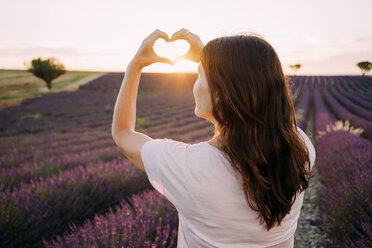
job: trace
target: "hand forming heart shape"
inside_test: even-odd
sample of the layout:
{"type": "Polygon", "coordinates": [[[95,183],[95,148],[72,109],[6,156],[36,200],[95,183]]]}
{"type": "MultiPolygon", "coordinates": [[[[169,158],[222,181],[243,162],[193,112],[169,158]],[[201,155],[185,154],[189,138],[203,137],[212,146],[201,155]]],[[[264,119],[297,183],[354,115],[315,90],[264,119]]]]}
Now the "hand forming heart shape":
{"type": "MultiPolygon", "coordinates": [[[[203,43],[197,35],[192,33],[185,29],[182,29],[174,33],[170,39],[165,32],[156,29],[147,37],[143,41],[141,46],[132,60],[130,64],[140,70],[144,67],[149,65],[153,63],[160,62],[167,63],[172,65],[179,59],[184,59],[193,61],[199,64],[200,60],[200,55],[203,48],[203,43]],[[167,42],[172,42],[176,40],[181,39],[186,40],[190,44],[189,49],[186,54],[179,56],[173,61],[166,57],[161,57],[157,54],[155,52],[153,48],[155,41],[160,38],[164,39],[167,42]]],[[[175,51],[171,54],[174,55],[175,51]]]]}
{"type": "Polygon", "coordinates": [[[153,47],[155,53],[161,57],[165,57],[171,59],[173,65],[176,63],[177,59],[182,57],[186,54],[190,47],[190,44],[184,40],[181,40],[167,41],[163,39],[157,39],[153,47]]]}

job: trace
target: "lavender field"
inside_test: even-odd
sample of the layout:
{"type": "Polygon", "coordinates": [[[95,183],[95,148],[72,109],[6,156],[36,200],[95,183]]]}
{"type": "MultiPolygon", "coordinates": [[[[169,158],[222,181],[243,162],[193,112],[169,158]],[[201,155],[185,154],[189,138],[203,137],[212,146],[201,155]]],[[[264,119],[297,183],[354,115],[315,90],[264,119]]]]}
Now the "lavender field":
{"type": "MultiPolygon", "coordinates": [[[[170,202],[153,189],[145,174],[129,162],[112,141],[111,126],[114,106],[124,73],[108,73],[73,92],[60,92],[24,100],[20,106],[13,106],[0,110],[0,247],[177,247],[178,220],[177,211],[170,202]]],[[[308,134],[315,145],[317,157],[315,165],[320,175],[320,182],[324,187],[319,193],[317,218],[312,221],[324,231],[332,242],[332,247],[372,247],[372,241],[372,91],[372,78],[357,76],[291,76],[290,88],[293,94],[292,99],[296,108],[298,126],[308,134]],[[344,127],[332,128],[337,120],[349,121],[353,127],[364,129],[360,135],[344,127]]],[[[194,115],[195,104],[192,89],[198,74],[163,73],[142,73],[137,104],[137,115],[136,130],[145,133],[153,138],[170,138],[184,142],[196,143],[213,138],[214,125],[194,115]]]]}

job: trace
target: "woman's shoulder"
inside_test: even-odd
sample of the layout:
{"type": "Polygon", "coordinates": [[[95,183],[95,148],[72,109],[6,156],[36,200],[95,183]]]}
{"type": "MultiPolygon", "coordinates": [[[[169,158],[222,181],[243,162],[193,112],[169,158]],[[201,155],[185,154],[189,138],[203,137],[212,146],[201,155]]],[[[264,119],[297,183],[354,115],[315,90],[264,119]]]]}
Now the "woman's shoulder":
{"type": "Polygon", "coordinates": [[[162,138],[160,139],[155,139],[160,143],[167,143],[172,146],[182,147],[185,149],[186,149],[191,152],[192,151],[207,150],[209,150],[219,153],[223,152],[220,149],[209,143],[209,140],[201,141],[195,143],[191,143],[185,142],[170,138],[162,138]]]}
{"type": "Polygon", "coordinates": [[[311,168],[312,168],[315,161],[316,155],[315,147],[314,146],[310,139],[307,135],[301,128],[297,126],[297,129],[303,138],[304,141],[308,149],[309,153],[311,168]]]}
{"type": "Polygon", "coordinates": [[[166,151],[168,155],[175,157],[183,158],[187,157],[188,158],[195,158],[197,159],[201,157],[205,158],[208,152],[218,153],[221,152],[219,149],[207,143],[207,141],[203,141],[195,143],[191,143],[178,140],[171,138],[163,138],[159,139],[155,139],[151,141],[153,143],[152,146],[157,147],[161,147],[166,151]]]}

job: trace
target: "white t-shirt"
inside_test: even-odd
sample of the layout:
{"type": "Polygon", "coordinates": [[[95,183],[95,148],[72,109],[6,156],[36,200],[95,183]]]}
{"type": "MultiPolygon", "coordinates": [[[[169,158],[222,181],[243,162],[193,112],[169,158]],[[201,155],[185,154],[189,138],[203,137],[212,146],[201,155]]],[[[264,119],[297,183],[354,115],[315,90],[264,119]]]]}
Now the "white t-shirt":
{"type": "MultiPolygon", "coordinates": [[[[251,209],[246,202],[243,191],[229,163],[219,149],[207,143],[206,141],[194,144],[189,144],[166,138],[150,140],[142,146],[141,155],[148,178],[153,187],[171,202],[177,210],[179,219],[178,234],[178,248],[227,247],[231,248],[266,247],[278,244],[290,239],[293,246],[293,237],[297,227],[297,223],[303,201],[304,191],[298,196],[290,212],[281,222],[281,226],[277,226],[267,231],[264,222],[261,226],[257,212],[251,209]]],[[[309,138],[302,130],[298,128],[306,143],[310,154],[310,163],[312,169],[315,159],[315,149],[309,138]]]]}

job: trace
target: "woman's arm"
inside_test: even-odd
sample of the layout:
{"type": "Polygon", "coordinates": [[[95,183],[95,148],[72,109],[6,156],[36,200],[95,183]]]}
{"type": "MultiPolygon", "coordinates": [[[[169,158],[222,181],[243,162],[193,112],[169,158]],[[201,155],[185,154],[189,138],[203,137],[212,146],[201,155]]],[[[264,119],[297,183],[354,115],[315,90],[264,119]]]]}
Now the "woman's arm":
{"type": "Polygon", "coordinates": [[[129,130],[134,131],[135,127],[136,113],[136,105],[139,83],[141,75],[142,68],[137,64],[135,60],[133,60],[128,64],[116,101],[113,115],[112,130],[112,134],[115,134],[125,130],[129,130]]]}
{"type": "Polygon", "coordinates": [[[157,29],[147,37],[145,38],[135,56],[128,65],[117,99],[115,106],[113,118],[112,129],[113,134],[126,130],[134,131],[135,127],[136,111],[136,104],[138,89],[142,68],[156,62],[162,62],[172,64],[172,62],[167,58],[160,57],[154,52],[153,47],[154,44],[157,39],[162,38],[169,42],[170,41],[167,34],[157,29]]]}
{"type": "Polygon", "coordinates": [[[156,39],[162,38],[169,42],[167,34],[159,30],[154,30],[142,43],[140,48],[133,59],[130,62],[127,67],[123,81],[118,94],[114,109],[112,127],[112,136],[114,141],[127,158],[142,171],[145,171],[141,157],[141,148],[146,142],[152,140],[149,136],[135,131],[136,113],[136,104],[139,84],[142,68],[156,62],[173,63],[167,58],[158,57],[152,47],[156,39]]]}
{"type": "Polygon", "coordinates": [[[141,150],[143,145],[153,139],[145,134],[135,131],[136,113],[136,106],[139,82],[143,67],[159,62],[167,63],[172,65],[176,62],[172,62],[169,58],[160,57],[154,52],[153,47],[154,44],[157,39],[162,38],[168,42],[180,39],[186,39],[190,44],[190,49],[186,54],[176,59],[188,59],[196,62],[200,62],[200,53],[203,47],[203,44],[198,36],[184,29],[182,29],[173,34],[172,38],[170,40],[167,34],[157,29],[142,41],[141,46],[134,57],[130,62],[127,67],[123,81],[119,91],[114,110],[112,126],[112,136],[114,141],[127,158],[142,171],[145,171],[141,156],[141,150]]]}
{"type": "Polygon", "coordinates": [[[145,172],[144,166],[141,157],[141,148],[146,142],[152,140],[149,136],[135,131],[136,113],[136,105],[139,82],[141,74],[141,68],[132,60],[127,67],[124,78],[117,97],[113,115],[112,130],[112,136],[114,141],[121,151],[136,167],[145,172]]]}
{"type": "Polygon", "coordinates": [[[157,29],[146,38],[145,38],[136,54],[128,65],[117,99],[115,106],[112,127],[112,133],[114,134],[126,130],[134,131],[135,127],[136,113],[136,104],[140,75],[143,67],[147,66],[153,63],[160,62],[167,63],[172,65],[176,63],[167,58],[160,57],[154,52],[153,47],[154,44],[157,39],[162,38],[168,42],[180,39],[186,39],[190,44],[190,50],[184,55],[176,58],[176,61],[179,59],[184,59],[191,60],[198,63],[200,62],[200,54],[203,47],[203,44],[199,37],[185,29],[182,29],[173,34],[170,40],[167,34],[157,29]]]}

